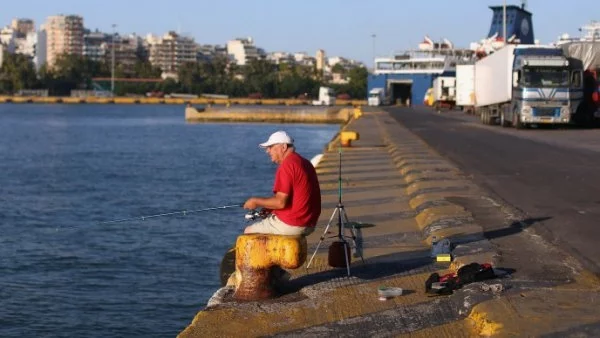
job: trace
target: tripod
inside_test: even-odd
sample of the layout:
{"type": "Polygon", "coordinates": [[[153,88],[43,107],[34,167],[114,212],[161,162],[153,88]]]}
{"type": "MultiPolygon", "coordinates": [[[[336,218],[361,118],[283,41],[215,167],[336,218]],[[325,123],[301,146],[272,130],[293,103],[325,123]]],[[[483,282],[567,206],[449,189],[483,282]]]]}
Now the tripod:
{"type": "MultiPolygon", "coordinates": [[[[342,155],[341,144],[339,150],[338,186],[338,202],[316,247],[306,267],[307,271],[310,266],[326,235],[337,214],[338,231],[337,235],[329,237],[332,238],[337,237],[339,242],[336,242],[342,246],[345,262],[345,266],[347,270],[347,275],[350,276],[350,256],[349,252],[351,247],[346,238],[351,238],[354,248],[359,254],[363,263],[365,262],[362,254],[362,250],[358,250],[356,243],[356,223],[350,223],[343,204],[342,203],[342,178],[341,174],[342,166],[342,155]],[[344,235],[345,230],[348,225],[351,225],[350,229],[351,236],[344,235]]],[[[329,253],[330,255],[330,262],[332,259],[332,249],[335,249],[333,243],[329,253]]]]}

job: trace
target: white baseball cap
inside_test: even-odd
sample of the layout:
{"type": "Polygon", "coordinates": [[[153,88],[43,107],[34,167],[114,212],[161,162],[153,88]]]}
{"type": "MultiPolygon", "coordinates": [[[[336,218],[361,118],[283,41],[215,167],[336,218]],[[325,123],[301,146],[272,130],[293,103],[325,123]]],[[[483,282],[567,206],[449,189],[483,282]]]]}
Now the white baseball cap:
{"type": "Polygon", "coordinates": [[[259,144],[259,147],[264,148],[266,148],[275,144],[293,144],[294,142],[293,138],[292,138],[284,131],[278,131],[272,134],[271,134],[269,138],[266,142],[259,144]]]}

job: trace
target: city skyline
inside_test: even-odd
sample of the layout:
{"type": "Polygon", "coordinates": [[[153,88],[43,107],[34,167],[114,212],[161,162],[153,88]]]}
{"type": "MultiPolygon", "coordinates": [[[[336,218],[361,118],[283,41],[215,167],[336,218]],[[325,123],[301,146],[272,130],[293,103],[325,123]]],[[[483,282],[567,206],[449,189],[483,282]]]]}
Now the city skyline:
{"type": "MultiPolygon", "coordinates": [[[[84,19],[84,25],[86,29],[111,32],[113,23],[120,34],[134,33],[140,36],[150,34],[161,35],[171,30],[193,38],[198,44],[225,45],[229,40],[251,36],[258,46],[269,52],[305,52],[311,56],[319,49],[325,49],[328,56],[341,56],[371,65],[373,55],[389,55],[395,51],[416,48],[426,34],[436,41],[447,38],[460,48],[468,48],[470,43],[486,37],[491,19],[490,5],[502,5],[503,1],[462,0],[457,2],[438,0],[426,2],[397,3],[393,1],[377,1],[370,3],[362,1],[331,1],[297,4],[287,4],[270,0],[264,0],[257,4],[230,0],[218,2],[197,1],[171,1],[169,6],[149,6],[141,1],[121,2],[107,0],[100,3],[87,3],[71,0],[58,0],[49,5],[36,0],[25,3],[9,2],[0,14],[0,25],[5,26],[14,18],[28,18],[34,20],[37,29],[49,16],[64,14],[81,15],[84,19]]],[[[529,0],[526,8],[532,12],[535,37],[542,43],[554,42],[564,32],[578,37],[578,28],[595,19],[587,8],[593,8],[594,1],[588,0],[579,0],[576,6],[564,6],[560,8],[560,21],[556,14],[557,8],[539,0],[529,0]]],[[[507,1],[507,5],[520,5],[522,1],[507,1]]]]}

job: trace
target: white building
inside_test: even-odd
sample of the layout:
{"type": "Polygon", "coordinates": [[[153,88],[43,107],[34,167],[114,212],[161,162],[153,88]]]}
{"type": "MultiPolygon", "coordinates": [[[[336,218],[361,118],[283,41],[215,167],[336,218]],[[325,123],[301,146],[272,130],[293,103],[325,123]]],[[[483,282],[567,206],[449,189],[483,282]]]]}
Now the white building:
{"type": "Polygon", "coordinates": [[[145,40],[149,53],[149,60],[152,65],[160,68],[164,73],[175,74],[179,69],[179,67],[188,62],[197,62],[198,52],[198,47],[193,38],[185,37],[171,31],[160,37],[153,35],[148,35],[145,40]]]}
{"type": "Polygon", "coordinates": [[[0,44],[1,44],[5,47],[5,51],[9,53],[14,53],[16,48],[16,37],[17,31],[11,27],[6,27],[0,29],[0,44]]]}
{"type": "Polygon", "coordinates": [[[28,32],[23,38],[19,38],[15,39],[15,53],[21,54],[34,58],[36,50],[35,49],[37,42],[38,37],[36,32],[28,32]]]}
{"type": "Polygon", "coordinates": [[[274,52],[267,54],[267,55],[266,59],[276,64],[289,63],[294,63],[295,61],[293,57],[290,53],[284,52],[274,52]]]}
{"type": "Polygon", "coordinates": [[[337,56],[335,57],[330,57],[328,60],[328,65],[332,67],[339,63],[343,66],[347,64],[348,64],[348,60],[342,57],[337,56]]]}
{"type": "Polygon", "coordinates": [[[251,60],[256,59],[260,59],[264,58],[266,53],[261,49],[256,47],[252,38],[248,37],[249,38],[243,39],[238,38],[234,40],[228,41],[227,46],[227,53],[232,56],[238,65],[243,66],[247,64],[251,60]]]}
{"type": "Polygon", "coordinates": [[[304,52],[297,52],[295,53],[294,54],[294,59],[297,64],[303,66],[314,66],[316,61],[315,58],[308,56],[308,54],[304,52]]]}
{"type": "Polygon", "coordinates": [[[91,60],[96,61],[103,61],[105,57],[106,52],[106,42],[111,42],[112,35],[97,31],[93,32],[88,32],[84,34],[83,56],[91,60]]]}

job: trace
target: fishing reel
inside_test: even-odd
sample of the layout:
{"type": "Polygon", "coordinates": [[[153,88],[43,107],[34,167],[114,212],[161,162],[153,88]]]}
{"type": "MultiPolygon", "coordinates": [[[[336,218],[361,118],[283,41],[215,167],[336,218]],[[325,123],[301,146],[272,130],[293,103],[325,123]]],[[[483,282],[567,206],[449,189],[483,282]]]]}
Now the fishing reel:
{"type": "Polygon", "coordinates": [[[250,210],[245,216],[245,220],[248,221],[253,221],[259,219],[263,219],[267,217],[270,213],[270,210],[264,209],[260,210],[250,210]]]}

